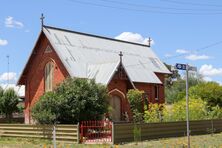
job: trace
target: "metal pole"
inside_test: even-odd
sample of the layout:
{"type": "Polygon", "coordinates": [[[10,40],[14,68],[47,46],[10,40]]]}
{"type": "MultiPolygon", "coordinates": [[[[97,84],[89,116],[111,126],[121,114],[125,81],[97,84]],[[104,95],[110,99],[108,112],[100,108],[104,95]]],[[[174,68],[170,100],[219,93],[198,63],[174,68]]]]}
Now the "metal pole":
{"type": "Polygon", "coordinates": [[[188,148],[190,148],[190,137],[189,130],[190,132],[189,127],[189,90],[188,79],[189,81],[188,76],[189,70],[189,66],[187,63],[186,68],[186,111],[187,125],[187,140],[188,148]]]}
{"type": "Polygon", "coordinates": [[[9,55],[7,55],[7,83],[9,86],[9,55]]]}
{"type": "Polygon", "coordinates": [[[53,128],[53,140],[54,148],[56,148],[56,127],[54,123],[53,128]]]}

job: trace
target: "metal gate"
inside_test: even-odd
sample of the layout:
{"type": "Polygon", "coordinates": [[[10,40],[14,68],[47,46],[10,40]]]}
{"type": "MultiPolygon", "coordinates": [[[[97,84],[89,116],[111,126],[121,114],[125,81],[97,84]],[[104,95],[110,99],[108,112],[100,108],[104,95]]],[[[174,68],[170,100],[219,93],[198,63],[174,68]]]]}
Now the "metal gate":
{"type": "Polygon", "coordinates": [[[103,120],[101,121],[82,121],[80,125],[80,139],[81,143],[111,143],[112,141],[112,123],[111,121],[103,120]]]}

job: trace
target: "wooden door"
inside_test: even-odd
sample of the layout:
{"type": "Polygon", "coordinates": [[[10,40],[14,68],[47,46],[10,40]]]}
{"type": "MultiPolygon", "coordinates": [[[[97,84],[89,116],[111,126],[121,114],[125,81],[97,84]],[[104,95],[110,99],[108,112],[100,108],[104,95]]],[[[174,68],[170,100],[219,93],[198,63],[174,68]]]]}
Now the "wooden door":
{"type": "Polygon", "coordinates": [[[120,97],[115,95],[116,96],[113,96],[110,100],[110,104],[112,108],[111,112],[112,120],[113,121],[120,121],[121,119],[121,98],[120,97]]]}

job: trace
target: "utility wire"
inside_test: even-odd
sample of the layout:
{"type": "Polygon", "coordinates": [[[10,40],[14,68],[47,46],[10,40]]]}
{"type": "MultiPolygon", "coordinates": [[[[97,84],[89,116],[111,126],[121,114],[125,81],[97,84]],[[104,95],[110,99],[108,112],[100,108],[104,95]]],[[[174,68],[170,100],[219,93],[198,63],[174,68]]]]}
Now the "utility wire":
{"type": "Polygon", "coordinates": [[[99,3],[95,3],[86,1],[72,0],[68,0],[71,2],[77,3],[85,5],[95,6],[100,7],[109,8],[121,10],[133,11],[142,12],[157,14],[166,14],[183,15],[221,15],[222,13],[222,12],[203,12],[199,13],[195,12],[180,12],[166,11],[152,10],[148,9],[150,8],[144,9],[139,9],[124,7],[114,6],[106,5],[99,3]]]}
{"type": "MultiPolygon", "coordinates": [[[[192,51],[194,53],[195,52],[199,52],[203,50],[207,49],[211,47],[213,47],[217,45],[222,44],[222,41],[217,41],[219,42],[212,43],[203,47],[193,50],[190,50],[192,54],[192,51]]],[[[171,59],[176,58],[190,54],[190,52],[188,53],[178,54],[178,55],[167,57],[162,60],[167,60],[171,59]]]]}
{"type": "Polygon", "coordinates": [[[198,6],[207,6],[210,7],[208,6],[213,7],[222,7],[222,5],[214,4],[199,3],[190,2],[184,1],[170,0],[162,0],[160,1],[171,3],[183,5],[187,5],[198,6]]]}
{"type": "Polygon", "coordinates": [[[222,9],[199,9],[183,8],[167,7],[163,7],[151,5],[143,4],[132,3],[119,1],[111,0],[98,0],[101,1],[110,3],[123,5],[126,6],[126,5],[129,6],[143,8],[159,9],[170,10],[185,11],[222,11],[222,9]]]}
{"type": "MultiPolygon", "coordinates": [[[[218,41],[218,42],[213,43],[200,48],[193,50],[189,50],[195,52],[200,52],[201,51],[209,48],[217,45],[222,44],[222,41],[218,41]]],[[[177,55],[162,59],[162,60],[166,60],[176,58],[190,54],[191,53],[183,53],[185,54],[181,54],[177,55]]],[[[146,62],[144,63],[135,64],[124,66],[126,67],[137,66],[143,64],[151,64],[146,62]]]]}

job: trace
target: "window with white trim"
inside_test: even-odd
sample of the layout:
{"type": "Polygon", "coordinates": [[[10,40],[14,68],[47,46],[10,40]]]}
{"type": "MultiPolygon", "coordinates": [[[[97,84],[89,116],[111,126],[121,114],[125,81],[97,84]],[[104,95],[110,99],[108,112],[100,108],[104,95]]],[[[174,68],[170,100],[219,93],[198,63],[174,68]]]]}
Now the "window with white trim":
{"type": "Polygon", "coordinates": [[[48,62],[45,66],[45,74],[44,78],[45,82],[45,92],[52,91],[53,85],[53,79],[54,67],[54,63],[52,62],[48,62]]]}

